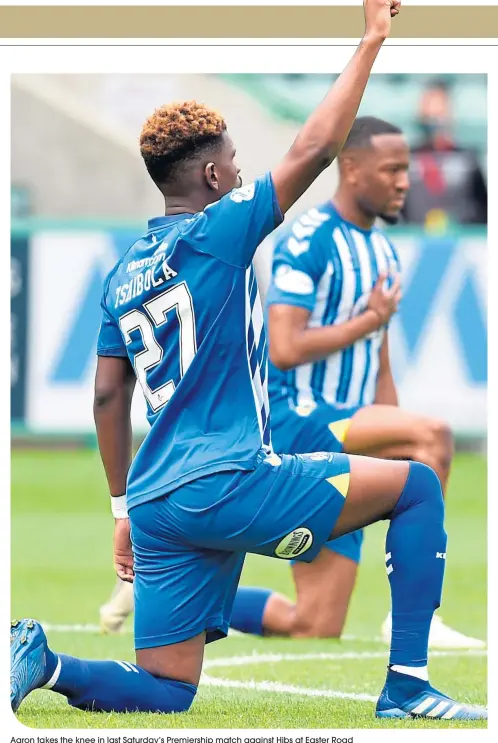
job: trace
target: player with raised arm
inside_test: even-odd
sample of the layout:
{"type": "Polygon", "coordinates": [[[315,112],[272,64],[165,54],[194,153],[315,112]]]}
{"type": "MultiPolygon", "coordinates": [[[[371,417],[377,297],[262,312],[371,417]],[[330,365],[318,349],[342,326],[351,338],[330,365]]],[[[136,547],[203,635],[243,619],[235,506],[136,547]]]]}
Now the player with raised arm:
{"type": "Polygon", "coordinates": [[[440,603],[446,547],[442,490],[435,472],[426,465],[325,453],[277,457],[271,446],[266,371],[266,346],[262,313],[252,262],[257,245],[282,221],[282,216],[338,154],[354,121],[370,72],[400,4],[395,0],[365,0],[366,31],[356,53],[323,102],[309,118],[286,156],[274,170],[242,189],[233,146],[221,116],[196,103],[166,106],[156,111],[142,130],[141,151],[150,175],[165,197],[165,216],[150,220],[148,233],[134,244],[105,281],[95,391],[95,415],[99,445],[110,488],[115,519],[114,552],[118,576],[135,582],[135,662],[83,660],[51,651],[40,623],[26,619],[11,626],[11,704],[14,711],[33,689],[45,687],[65,696],[75,708],[99,711],[181,712],[189,709],[199,685],[205,644],[225,636],[246,552],[287,559],[289,554],[311,562],[328,540],[382,519],[390,519],[386,549],[393,568],[389,575],[393,606],[393,628],[389,669],[375,712],[380,717],[424,716],[466,720],[487,718],[487,711],[454,702],[428,684],[427,643],[432,614],[440,603]],[[150,430],[131,465],[130,403],[135,377],[140,381],[147,402],[150,430]]]}
{"type": "MultiPolygon", "coordinates": [[[[306,211],[279,232],[274,254],[273,275],[267,300],[270,342],[269,391],[273,448],[277,451],[294,454],[320,450],[417,460],[434,468],[445,492],[453,451],[452,433],[442,420],[410,413],[398,406],[398,398],[390,365],[387,328],[396,305],[378,277],[384,271],[389,284],[401,269],[395,247],[375,222],[378,217],[391,222],[397,218],[408,189],[409,147],[401,130],[388,122],[370,116],[357,118],[339,156],[339,184],[333,199],[306,211]],[[375,310],[365,317],[366,307],[375,310]]],[[[297,603],[267,587],[239,586],[233,605],[231,626],[239,631],[262,635],[283,635],[295,637],[341,637],[360,561],[363,533],[361,529],[329,542],[312,563],[291,561],[297,603]]],[[[133,609],[133,585],[118,579],[114,594],[100,609],[102,629],[116,633],[133,609]]],[[[435,614],[431,625],[429,648],[484,648],[486,643],[450,628],[435,614]]],[[[381,627],[383,639],[390,643],[391,621],[390,614],[381,627]]]]}

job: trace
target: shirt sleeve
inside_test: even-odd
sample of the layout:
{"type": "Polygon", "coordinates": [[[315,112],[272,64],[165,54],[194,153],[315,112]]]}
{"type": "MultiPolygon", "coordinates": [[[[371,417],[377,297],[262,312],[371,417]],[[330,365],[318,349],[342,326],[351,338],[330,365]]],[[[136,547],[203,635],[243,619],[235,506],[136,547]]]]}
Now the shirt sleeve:
{"type": "Polygon", "coordinates": [[[320,231],[316,231],[311,237],[299,240],[291,230],[280,238],[275,247],[272,270],[271,282],[267,297],[267,304],[283,304],[301,307],[312,312],[315,305],[318,284],[327,267],[324,252],[322,248],[322,240],[320,231]]]}
{"type": "Polygon", "coordinates": [[[101,303],[102,313],[102,317],[97,344],[97,356],[123,357],[127,357],[127,353],[121,332],[115,320],[106,307],[104,298],[101,303]]]}
{"type": "Polygon", "coordinates": [[[269,172],[248,185],[233,190],[218,201],[207,206],[195,223],[195,233],[196,244],[200,250],[230,265],[247,268],[250,264],[258,246],[284,219],[278,203],[271,174],[269,172]]]}

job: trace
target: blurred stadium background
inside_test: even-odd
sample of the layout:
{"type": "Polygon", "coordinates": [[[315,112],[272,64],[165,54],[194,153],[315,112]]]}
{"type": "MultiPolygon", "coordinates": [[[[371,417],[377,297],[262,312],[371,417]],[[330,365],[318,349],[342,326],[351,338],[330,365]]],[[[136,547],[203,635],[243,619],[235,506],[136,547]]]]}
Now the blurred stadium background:
{"type": "MultiPolygon", "coordinates": [[[[159,193],[151,186],[138,152],[137,141],[143,120],[157,106],[168,100],[199,98],[223,112],[237,149],[245,182],[275,164],[293,140],[302,121],[327,90],[331,75],[14,75],[12,85],[12,423],[16,441],[28,434],[92,434],[91,395],[95,342],[99,319],[99,297],[103,278],[117,258],[142,231],[147,218],[163,209],[159,193]],[[63,283],[56,268],[63,257],[66,269],[63,283]]],[[[449,419],[460,439],[482,440],[486,432],[486,224],[458,224],[458,214],[447,215],[435,208],[422,225],[405,224],[390,229],[403,260],[405,293],[401,311],[394,324],[393,363],[403,405],[449,419]]],[[[413,147],[419,145],[418,107],[426,85],[432,81],[425,75],[373,75],[359,113],[377,115],[403,127],[413,147]]],[[[452,100],[454,137],[460,147],[474,151],[486,177],[486,75],[455,75],[444,78],[452,100]]],[[[294,208],[294,213],[331,197],[337,177],[334,168],[322,175],[294,208]]],[[[262,250],[268,268],[271,254],[271,238],[262,250]]],[[[136,422],[141,427],[143,410],[139,401],[136,422]]]]}
{"type": "MultiPolygon", "coordinates": [[[[141,162],[137,143],[143,119],[164,102],[197,98],[223,113],[235,143],[245,183],[275,165],[294,139],[303,120],[327,90],[333,75],[46,75],[12,76],[11,383],[12,461],[12,612],[72,626],[98,622],[98,608],[112,589],[111,529],[104,476],[96,449],[92,412],[95,347],[100,319],[99,304],[103,279],[121,254],[143,232],[147,218],[161,213],[163,205],[141,162]]],[[[388,228],[403,262],[404,300],[392,328],[391,354],[402,406],[449,420],[463,454],[457,459],[449,495],[448,530],[458,548],[452,553],[443,608],[449,624],[470,635],[486,637],[486,570],[487,294],[487,236],[485,219],[464,217],[471,195],[464,163],[458,157],[442,167],[434,185],[434,161],[427,165],[435,204],[416,225],[409,220],[388,228]],[[440,190],[449,189],[448,209],[441,208],[440,190]]],[[[449,75],[439,80],[451,102],[453,137],[462,151],[472,154],[485,183],[487,163],[487,91],[485,75],[449,75]]],[[[373,75],[359,113],[380,116],[403,128],[413,149],[421,145],[420,104],[432,77],[426,75],[373,75]]],[[[383,538],[381,526],[372,527],[347,630],[362,636],[374,636],[387,609],[388,591],[379,543],[383,538]]],[[[449,693],[468,692],[468,699],[481,702],[485,683],[485,660],[469,674],[469,660],[441,659],[435,671],[449,693]]],[[[131,639],[66,635],[59,625],[58,646],[62,651],[101,657],[133,657],[131,639]]],[[[275,561],[248,560],[242,580],[292,593],[290,572],[275,561]]],[[[321,177],[293,209],[294,213],[331,198],[337,181],[334,166],[321,177]]],[[[301,711],[294,721],[284,699],[279,708],[279,727],[338,725],[337,717],[301,711]]],[[[36,694],[22,721],[41,727],[82,725],[82,717],[40,717],[36,694]]],[[[334,679],[339,688],[359,688],[353,669],[347,663],[334,679]]],[[[216,727],[218,718],[202,718],[202,705],[198,716],[173,723],[178,726],[216,727]]],[[[134,422],[138,437],[146,429],[140,392],[134,401],[134,422]]],[[[316,674],[297,664],[288,678],[312,684],[316,674]]],[[[372,668],[362,679],[375,690],[383,660],[371,660],[372,668]]],[[[268,274],[272,248],[271,236],[262,247],[260,270],[268,274]]],[[[370,717],[352,719],[344,706],[344,726],[369,727],[370,717]]],[[[268,717],[253,716],[254,727],[271,726],[274,708],[267,707],[268,717]]],[[[239,652],[253,652],[251,639],[240,640],[239,652]]],[[[238,726],[246,727],[245,709],[239,707],[238,726]]],[[[208,689],[200,699],[214,699],[214,690],[208,689]]],[[[211,651],[226,653],[236,648],[232,645],[211,651]]],[[[331,685],[325,668],[320,684],[331,685]]],[[[221,697],[221,727],[227,725],[221,697]]],[[[327,647],[308,643],[313,652],[327,647]]]]}

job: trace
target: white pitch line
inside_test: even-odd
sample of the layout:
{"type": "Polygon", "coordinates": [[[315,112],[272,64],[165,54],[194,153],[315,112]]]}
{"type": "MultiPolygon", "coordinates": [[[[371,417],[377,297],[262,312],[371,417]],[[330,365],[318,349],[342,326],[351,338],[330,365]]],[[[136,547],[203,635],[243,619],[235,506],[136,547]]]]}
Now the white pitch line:
{"type": "MultiPolygon", "coordinates": [[[[211,686],[305,696],[349,699],[359,701],[377,702],[377,697],[363,693],[345,692],[296,686],[270,681],[243,681],[213,677],[203,673],[201,679],[204,685],[211,686]]],[[[207,660],[204,663],[204,668],[215,668],[290,661],[322,660],[339,661],[344,659],[355,660],[379,658],[386,658],[386,652],[347,652],[343,653],[280,654],[262,654],[254,653],[249,656],[237,656],[207,660]]],[[[431,656],[447,657],[464,656],[483,656],[487,654],[485,650],[449,651],[432,651],[431,656]]]]}
{"type": "Polygon", "coordinates": [[[352,699],[358,701],[376,702],[379,697],[360,693],[359,694],[329,690],[316,689],[283,684],[277,682],[267,681],[258,682],[254,681],[247,681],[247,682],[211,677],[203,674],[202,681],[205,685],[212,686],[279,693],[292,694],[304,696],[352,699]]]}
{"type": "MultiPolygon", "coordinates": [[[[377,697],[363,693],[345,692],[296,686],[272,681],[243,681],[213,677],[203,673],[202,680],[204,685],[218,687],[240,689],[311,697],[334,698],[348,699],[358,701],[377,702],[377,697]]],[[[251,655],[212,659],[204,661],[204,668],[216,668],[271,663],[314,660],[323,660],[334,661],[372,659],[385,658],[388,650],[381,652],[357,652],[331,653],[287,654],[259,654],[255,652],[251,655]]],[[[101,627],[96,624],[53,624],[41,622],[47,632],[92,633],[101,633],[101,627]]],[[[486,656],[487,650],[449,650],[447,651],[431,651],[431,657],[486,656]]],[[[231,629],[228,636],[239,636],[244,634],[231,629]]],[[[120,632],[124,634],[132,634],[132,628],[126,627],[120,632]]]]}
{"type": "MultiPolygon", "coordinates": [[[[101,629],[100,625],[88,623],[89,624],[52,624],[48,622],[40,621],[40,623],[46,632],[75,633],[101,633],[101,629]]],[[[125,627],[117,634],[130,634],[133,632],[132,628],[125,627]]]]}
{"type": "MultiPolygon", "coordinates": [[[[49,632],[72,633],[94,633],[101,634],[101,629],[100,625],[90,623],[80,624],[53,624],[49,622],[41,621],[44,630],[49,632]]],[[[382,637],[365,637],[350,635],[342,635],[341,640],[345,641],[378,642],[383,642],[382,637]]],[[[251,636],[247,634],[231,628],[229,630],[228,637],[234,637],[251,636]]],[[[121,629],[117,634],[133,634],[133,628],[128,626],[121,629]]]]}
{"type": "MultiPolygon", "coordinates": [[[[89,623],[83,624],[53,624],[49,622],[41,621],[40,622],[46,632],[73,633],[80,633],[101,634],[102,632],[101,625],[89,623]]],[[[110,633],[108,634],[123,635],[133,634],[133,627],[125,626],[116,633],[110,633]]],[[[229,629],[228,637],[243,636],[246,634],[233,629],[229,629]]]]}
{"type": "MultiPolygon", "coordinates": [[[[387,650],[383,652],[355,652],[333,653],[285,654],[261,654],[255,653],[245,656],[235,656],[224,658],[218,658],[205,660],[203,668],[227,667],[271,663],[314,660],[325,660],[332,661],[353,660],[374,659],[385,658],[387,654],[387,650]]],[[[450,650],[446,651],[430,651],[430,657],[452,657],[487,656],[487,650],[450,650]]]]}
{"type": "MultiPolygon", "coordinates": [[[[48,632],[101,634],[101,629],[100,625],[91,623],[81,624],[53,624],[49,622],[41,621],[44,630],[48,632]]],[[[458,650],[440,651],[430,650],[431,656],[460,655],[487,655],[487,650],[458,650]]],[[[378,643],[386,644],[382,637],[365,637],[350,635],[344,635],[339,639],[343,642],[356,641],[378,643]]],[[[345,658],[349,657],[354,658],[360,657],[371,658],[384,657],[384,653],[365,653],[339,654],[336,656],[345,658]]],[[[252,637],[248,634],[229,628],[228,638],[239,637],[252,637]]],[[[133,628],[126,626],[119,631],[117,635],[124,635],[133,634],[133,628]]],[[[318,654],[312,656],[305,656],[311,659],[332,659],[329,654],[318,654]]],[[[272,654],[269,661],[260,661],[263,662],[278,662],[272,654]]],[[[298,655],[296,659],[303,657],[298,655]]],[[[246,662],[257,662],[255,661],[243,661],[246,662]]],[[[286,654],[285,658],[289,658],[286,654]]]]}

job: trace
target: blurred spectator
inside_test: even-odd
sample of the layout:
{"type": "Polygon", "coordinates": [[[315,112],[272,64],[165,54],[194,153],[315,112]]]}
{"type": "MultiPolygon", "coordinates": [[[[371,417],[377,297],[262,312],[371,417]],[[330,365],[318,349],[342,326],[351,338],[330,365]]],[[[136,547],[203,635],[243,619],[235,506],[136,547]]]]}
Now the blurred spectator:
{"type": "Polygon", "coordinates": [[[483,224],[487,222],[487,185],[475,153],[467,148],[457,146],[453,134],[451,97],[444,82],[437,82],[429,85],[421,96],[417,123],[422,135],[422,142],[412,150],[411,185],[402,215],[405,222],[424,225],[430,229],[443,229],[448,223],[467,224],[483,224]]]}

